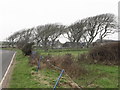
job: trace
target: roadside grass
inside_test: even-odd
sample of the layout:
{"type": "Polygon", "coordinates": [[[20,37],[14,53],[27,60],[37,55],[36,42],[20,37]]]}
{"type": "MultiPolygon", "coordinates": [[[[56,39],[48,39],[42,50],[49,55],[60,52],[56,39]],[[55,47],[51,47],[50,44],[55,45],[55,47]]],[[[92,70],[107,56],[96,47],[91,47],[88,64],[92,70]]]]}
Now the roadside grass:
{"type": "MultiPolygon", "coordinates": [[[[50,69],[46,68],[42,69],[37,72],[36,71],[36,67],[31,67],[28,63],[28,58],[27,56],[23,56],[22,52],[19,50],[17,50],[16,60],[16,64],[13,72],[11,81],[10,82],[10,88],[53,88],[54,84],[60,73],[60,72],[57,71],[53,69],[50,69]]],[[[91,64],[84,62],[80,64],[83,67],[88,71],[86,75],[81,75],[78,79],[74,79],[74,80],[78,85],[83,87],[86,88],[93,88],[97,87],[102,88],[118,88],[118,66],[112,66],[96,64],[91,64]]],[[[49,55],[47,54],[56,55],[63,55],[67,53],[71,53],[72,55],[76,56],[81,53],[86,53],[89,51],[87,50],[80,51],[78,50],[49,50],[49,52],[45,52],[44,50],[37,50],[38,53],[42,55],[49,55]]],[[[69,82],[68,76],[67,78],[63,73],[63,76],[60,81],[58,87],[61,88],[70,88],[70,87],[67,82],[69,82]]]]}
{"type": "Polygon", "coordinates": [[[32,76],[30,75],[31,69],[31,68],[28,64],[28,57],[23,56],[21,51],[19,50],[17,50],[16,60],[16,64],[14,69],[10,83],[9,89],[10,88],[26,88],[30,87],[28,88],[33,87],[38,87],[37,84],[37,82],[33,80],[32,81],[32,76]]]}
{"type": "MultiPolygon", "coordinates": [[[[31,67],[28,63],[28,58],[27,56],[23,56],[21,51],[19,50],[17,50],[16,60],[16,64],[14,69],[10,83],[9,88],[53,88],[56,80],[57,80],[58,76],[59,76],[60,72],[50,69],[46,68],[38,71],[37,73],[36,71],[36,67],[31,67]]],[[[63,88],[67,87],[69,88],[70,86],[66,84],[65,86],[63,83],[70,80],[66,79],[68,78],[62,78],[60,82],[63,85],[57,86],[61,88],[65,87],[63,88]]],[[[64,74],[63,77],[65,77],[64,74]]]]}
{"type": "MultiPolygon", "coordinates": [[[[60,72],[57,71],[53,69],[44,68],[44,69],[38,71],[38,73],[33,75],[35,80],[38,82],[39,82],[40,88],[53,88],[60,73],[60,72]]],[[[63,72],[62,78],[61,78],[57,87],[58,88],[70,88],[69,84],[67,84],[68,81],[69,83],[69,81],[68,77],[65,76],[63,72]]]]}

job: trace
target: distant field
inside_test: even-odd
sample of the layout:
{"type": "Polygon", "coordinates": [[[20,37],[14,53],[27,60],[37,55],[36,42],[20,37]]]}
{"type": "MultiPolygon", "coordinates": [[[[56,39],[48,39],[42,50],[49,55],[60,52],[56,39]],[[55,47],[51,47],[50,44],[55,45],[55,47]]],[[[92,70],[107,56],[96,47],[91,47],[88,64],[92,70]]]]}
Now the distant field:
{"type": "MultiPolygon", "coordinates": [[[[21,51],[19,50],[17,50],[16,62],[16,66],[12,75],[12,78],[10,82],[10,88],[53,88],[54,84],[60,73],[60,72],[53,69],[49,69],[47,68],[39,70],[37,74],[36,69],[36,67],[31,67],[28,63],[29,61],[27,56],[23,56],[21,51]]],[[[118,86],[118,66],[111,66],[96,64],[90,64],[83,62],[79,65],[82,67],[86,69],[87,70],[87,74],[86,75],[82,75],[77,79],[73,79],[78,85],[83,87],[86,88],[97,88],[95,87],[102,88],[117,88],[118,86]]],[[[71,53],[73,55],[77,56],[77,55],[82,53],[86,53],[90,50],[86,49],[78,50],[69,50],[63,49],[65,50],[50,50],[47,52],[46,52],[43,50],[37,50],[38,53],[42,55],[52,54],[53,55],[63,55],[67,53],[71,53]]],[[[70,88],[70,86],[66,83],[71,81],[65,75],[64,74],[62,79],[61,79],[59,84],[58,87],[63,88],[70,88]]]]}
{"type": "Polygon", "coordinates": [[[83,53],[87,53],[89,49],[80,49],[76,50],[70,49],[52,49],[54,50],[51,49],[46,52],[44,50],[38,49],[36,50],[39,54],[44,55],[49,55],[47,54],[56,55],[64,55],[69,53],[70,54],[75,55],[73,56],[78,56],[78,55],[83,53]]]}

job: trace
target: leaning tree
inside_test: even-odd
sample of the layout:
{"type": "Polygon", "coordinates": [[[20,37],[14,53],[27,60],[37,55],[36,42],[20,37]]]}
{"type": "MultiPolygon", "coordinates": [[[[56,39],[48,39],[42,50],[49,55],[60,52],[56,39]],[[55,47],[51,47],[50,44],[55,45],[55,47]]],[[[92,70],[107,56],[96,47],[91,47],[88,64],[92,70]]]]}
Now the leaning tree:
{"type": "Polygon", "coordinates": [[[87,47],[89,47],[95,38],[98,36],[100,37],[102,43],[102,39],[108,35],[114,33],[116,30],[117,22],[116,24],[115,16],[112,14],[102,14],[100,15],[99,15],[87,18],[87,22],[86,27],[87,32],[84,34],[84,38],[87,43],[87,47]]]}
{"type": "Polygon", "coordinates": [[[57,24],[48,24],[44,25],[41,25],[36,27],[35,32],[36,38],[34,38],[38,41],[36,42],[39,43],[46,51],[49,47],[53,48],[55,42],[58,37],[64,32],[65,28],[65,26],[57,24]]]}

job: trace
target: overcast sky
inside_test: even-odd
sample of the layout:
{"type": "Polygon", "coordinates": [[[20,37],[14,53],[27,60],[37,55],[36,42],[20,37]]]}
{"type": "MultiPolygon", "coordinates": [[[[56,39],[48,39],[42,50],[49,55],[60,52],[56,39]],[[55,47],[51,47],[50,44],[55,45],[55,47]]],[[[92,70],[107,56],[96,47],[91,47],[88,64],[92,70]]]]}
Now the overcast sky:
{"type": "MultiPolygon", "coordinates": [[[[112,13],[118,16],[118,1],[120,0],[0,0],[0,41],[3,40],[5,40],[8,36],[12,34],[16,31],[18,31],[25,28],[30,28],[35,26],[42,25],[49,23],[60,23],[65,25],[69,25],[74,22],[81,19],[88,17],[93,16],[100,14],[107,13],[112,13]]],[[[117,33],[116,35],[107,37],[108,38],[117,39],[117,33]]]]}

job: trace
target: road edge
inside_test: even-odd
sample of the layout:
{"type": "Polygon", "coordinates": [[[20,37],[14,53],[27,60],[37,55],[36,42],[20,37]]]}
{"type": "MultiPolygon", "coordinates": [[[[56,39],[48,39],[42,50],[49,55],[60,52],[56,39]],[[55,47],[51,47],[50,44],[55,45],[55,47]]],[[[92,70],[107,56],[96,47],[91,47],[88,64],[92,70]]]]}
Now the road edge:
{"type": "Polygon", "coordinates": [[[16,53],[16,51],[13,55],[13,56],[9,65],[2,79],[0,83],[0,89],[4,88],[3,87],[3,82],[5,81],[7,74],[8,74],[11,67],[13,63],[16,53]]]}

